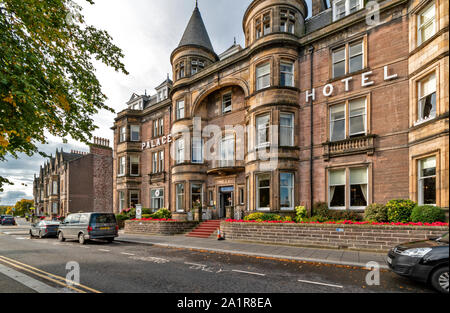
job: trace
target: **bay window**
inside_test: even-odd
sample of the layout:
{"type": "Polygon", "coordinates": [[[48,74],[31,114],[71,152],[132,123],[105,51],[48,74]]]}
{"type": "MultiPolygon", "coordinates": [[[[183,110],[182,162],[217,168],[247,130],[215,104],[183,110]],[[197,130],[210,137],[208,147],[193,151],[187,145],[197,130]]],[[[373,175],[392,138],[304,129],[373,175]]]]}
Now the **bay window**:
{"type": "Polygon", "coordinates": [[[120,157],[119,160],[119,167],[118,174],[119,176],[123,176],[127,173],[125,173],[126,165],[126,157],[120,157]]]}
{"type": "Polygon", "coordinates": [[[137,142],[135,141],[140,141],[140,126],[136,125],[131,125],[130,127],[131,137],[131,141],[137,142]]]}
{"type": "Polygon", "coordinates": [[[270,199],[271,191],[270,189],[271,185],[270,181],[271,175],[270,173],[268,174],[260,174],[256,175],[256,205],[257,205],[256,209],[259,210],[270,210],[270,199]]]}
{"type": "Polygon", "coordinates": [[[436,156],[432,156],[418,161],[418,201],[419,205],[436,205],[436,156]]]}
{"type": "Polygon", "coordinates": [[[193,137],[192,140],[192,160],[191,158],[192,163],[201,164],[203,163],[203,139],[199,137],[193,137]]]}
{"type": "Polygon", "coordinates": [[[125,208],[125,193],[123,191],[119,191],[118,193],[119,205],[119,212],[122,212],[125,208]]]}
{"type": "Polygon", "coordinates": [[[202,184],[193,183],[195,184],[191,184],[191,198],[192,208],[199,206],[201,207],[202,205],[202,184]]]}
{"type": "Polygon", "coordinates": [[[280,65],[280,85],[283,86],[290,87],[294,87],[294,64],[291,62],[282,62],[280,65]]]}
{"type": "Polygon", "coordinates": [[[176,184],[176,208],[177,212],[181,212],[185,211],[184,204],[185,203],[184,198],[184,184],[176,184]]]}
{"type": "Polygon", "coordinates": [[[266,88],[270,86],[270,65],[271,64],[267,63],[256,67],[256,90],[260,90],[266,88]]]}
{"type": "Polygon", "coordinates": [[[295,12],[286,9],[282,9],[280,12],[280,32],[287,32],[293,34],[295,33],[295,12]]]}
{"type": "Polygon", "coordinates": [[[156,210],[164,208],[164,189],[160,188],[162,189],[155,189],[151,190],[151,209],[156,210]]]}
{"type": "Polygon", "coordinates": [[[280,206],[282,210],[293,210],[294,208],[294,174],[292,173],[280,173],[280,206]]]}
{"type": "Polygon", "coordinates": [[[234,134],[230,134],[223,137],[220,143],[219,149],[220,153],[220,167],[234,166],[235,143],[234,134]]]}
{"type": "Polygon", "coordinates": [[[270,124],[269,126],[270,120],[270,115],[268,114],[266,115],[260,116],[256,118],[256,146],[257,148],[262,147],[268,146],[270,142],[270,124]]]}
{"type": "Polygon", "coordinates": [[[126,127],[121,127],[120,130],[120,136],[119,141],[121,142],[125,142],[127,138],[126,137],[126,127]]]}
{"type": "Polygon", "coordinates": [[[294,146],[294,114],[292,113],[281,113],[280,116],[280,146],[294,146]]]}
{"type": "Polygon", "coordinates": [[[130,175],[133,176],[139,176],[139,156],[130,156],[130,175]]]}
{"type": "Polygon", "coordinates": [[[52,187],[53,191],[53,195],[57,195],[58,193],[58,183],[57,181],[53,181],[53,189],[52,187]]]}
{"type": "Polygon", "coordinates": [[[183,100],[178,100],[176,104],[176,118],[177,120],[181,119],[185,117],[185,101],[183,100]]]}
{"type": "Polygon", "coordinates": [[[133,208],[135,208],[138,203],[139,205],[139,191],[130,191],[129,194],[129,206],[133,208]]]}
{"type": "Polygon", "coordinates": [[[184,156],[185,158],[184,144],[184,140],[182,137],[175,142],[176,163],[177,164],[179,164],[184,162],[185,161],[184,156]]]}

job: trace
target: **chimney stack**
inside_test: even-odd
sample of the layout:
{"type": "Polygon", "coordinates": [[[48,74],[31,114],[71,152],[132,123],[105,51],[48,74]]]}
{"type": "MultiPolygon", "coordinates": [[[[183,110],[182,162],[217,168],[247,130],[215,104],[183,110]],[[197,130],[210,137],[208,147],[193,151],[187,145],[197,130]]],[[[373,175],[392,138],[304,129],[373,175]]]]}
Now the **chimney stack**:
{"type": "MultiPolygon", "coordinates": [[[[318,15],[318,14],[322,12],[328,8],[326,0],[312,0],[312,16],[318,15]]],[[[334,0],[329,0],[331,5],[331,1],[333,1],[334,0]]]]}

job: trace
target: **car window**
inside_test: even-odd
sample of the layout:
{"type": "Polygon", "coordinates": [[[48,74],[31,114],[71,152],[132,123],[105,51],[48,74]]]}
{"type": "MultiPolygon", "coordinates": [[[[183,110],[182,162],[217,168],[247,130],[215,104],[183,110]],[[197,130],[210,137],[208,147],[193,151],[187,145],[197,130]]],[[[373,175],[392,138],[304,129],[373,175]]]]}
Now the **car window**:
{"type": "Polygon", "coordinates": [[[71,224],[78,224],[80,221],[80,214],[76,214],[74,215],[73,215],[71,220],[71,224]]]}
{"type": "Polygon", "coordinates": [[[112,224],[116,223],[116,220],[114,215],[112,214],[93,214],[91,218],[91,223],[94,224],[112,224]]]}
{"type": "Polygon", "coordinates": [[[87,224],[88,222],[88,215],[84,214],[82,216],[81,214],[80,220],[79,222],[83,224],[87,224]]]}

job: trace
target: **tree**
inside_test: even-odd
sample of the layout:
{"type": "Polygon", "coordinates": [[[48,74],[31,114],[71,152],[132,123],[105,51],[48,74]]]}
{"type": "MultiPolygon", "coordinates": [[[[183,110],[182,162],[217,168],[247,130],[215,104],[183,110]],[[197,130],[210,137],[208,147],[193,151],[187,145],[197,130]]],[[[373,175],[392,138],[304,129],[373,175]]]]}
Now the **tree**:
{"type": "Polygon", "coordinates": [[[15,210],[14,212],[16,216],[22,216],[26,214],[30,213],[30,208],[33,206],[34,202],[33,200],[32,200],[23,199],[17,202],[16,201],[15,207],[14,205],[15,210]]]}
{"type": "MultiPolygon", "coordinates": [[[[0,161],[5,161],[8,154],[16,159],[19,152],[30,156],[36,153],[47,156],[36,147],[38,143],[46,144],[45,130],[55,136],[63,137],[64,141],[69,136],[86,144],[92,136],[92,132],[96,129],[92,116],[102,109],[115,111],[103,103],[108,98],[101,92],[101,86],[95,75],[93,59],[101,62],[119,72],[128,74],[122,61],[123,54],[120,48],[114,45],[110,36],[107,32],[86,24],[81,12],[82,8],[71,0],[0,0],[0,161]]],[[[12,184],[5,178],[0,176],[0,191],[4,191],[1,186],[7,183],[12,184]]],[[[86,0],[90,5],[95,3],[91,0],[86,0]]]]}

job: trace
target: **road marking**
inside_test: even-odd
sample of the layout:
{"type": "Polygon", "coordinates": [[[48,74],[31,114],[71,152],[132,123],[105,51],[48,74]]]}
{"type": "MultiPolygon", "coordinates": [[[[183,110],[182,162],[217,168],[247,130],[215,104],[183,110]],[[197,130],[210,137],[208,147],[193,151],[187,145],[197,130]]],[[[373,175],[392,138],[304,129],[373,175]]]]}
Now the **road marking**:
{"type": "Polygon", "coordinates": [[[102,249],[98,249],[98,251],[106,252],[110,252],[112,250],[102,249]]]}
{"type": "Polygon", "coordinates": [[[31,277],[0,264],[0,273],[1,273],[10,278],[31,289],[39,293],[59,293],[60,291],[31,277]]]}
{"type": "Polygon", "coordinates": [[[136,254],[122,252],[120,253],[124,255],[134,256],[136,254]]]}
{"type": "Polygon", "coordinates": [[[135,260],[146,261],[160,264],[164,264],[170,262],[169,260],[161,258],[153,257],[131,257],[129,258],[135,260]]]}
{"type": "MultiPolygon", "coordinates": [[[[66,278],[53,274],[46,272],[42,270],[9,258],[0,255],[0,261],[11,265],[15,267],[31,273],[42,278],[49,280],[65,287],[76,291],[82,293],[87,293],[83,290],[81,290],[71,286],[66,283],[66,278]],[[38,273],[40,273],[46,274],[44,275],[38,273]],[[55,279],[60,279],[58,280],[55,279]]],[[[77,287],[85,289],[94,293],[102,293],[99,291],[81,284],[76,284],[77,287]]]]}
{"type": "Polygon", "coordinates": [[[15,237],[15,239],[20,240],[27,240],[30,238],[20,237],[15,237]]]}
{"type": "Polygon", "coordinates": [[[266,274],[264,274],[252,272],[238,270],[234,270],[234,269],[231,271],[235,272],[248,274],[262,276],[266,276],[266,274]]]}
{"type": "Polygon", "coordinates": [[[299,282],[313,284],[326,286],[338,288],[343,288],[343,286],[339,285],[328,284],[324,283],[308,281],[304,280],[298,280],[299,282]]]}

